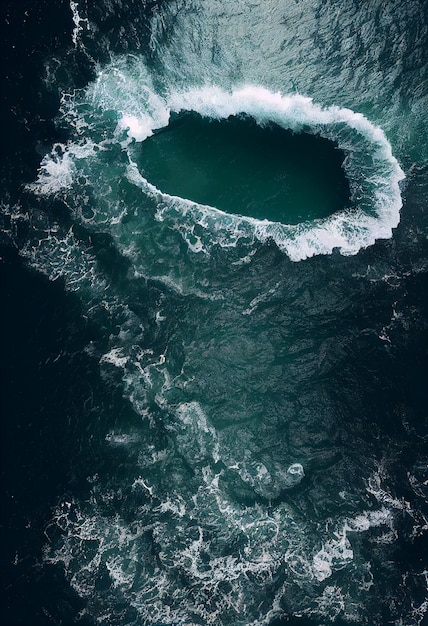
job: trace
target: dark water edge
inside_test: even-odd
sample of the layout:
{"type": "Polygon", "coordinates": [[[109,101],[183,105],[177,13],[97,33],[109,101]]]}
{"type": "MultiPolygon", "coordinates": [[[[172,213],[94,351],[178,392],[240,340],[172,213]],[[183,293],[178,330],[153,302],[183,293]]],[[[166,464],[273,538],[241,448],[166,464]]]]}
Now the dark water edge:
{"type": "Polygon", "coordinates": [[[27,267],[11,246],[0,245],[0,282],[2,297],[0,312],[0,341],[2,356],[0,367],[1,463],[1,598],[0,623],[5,626],[14,625],[82,624],[88,626],[94,623],[90,617],[79,615],[86,604],[71,588],[60,567],[43,563],[43,548],[48,540],[47,531],[54,507],[61,501],[88,497],[87,475],[97,472],[108,474],[122,460],[105,453],[105,433],[126,421],[132,411],[123,399],[120,388],[101,378],[97,357],[88,353],[87,347],[96,342],[103,344],[99,328],[95,328],[82,314],[81,305],[77,297],[66,292],[61,281],[52,283],[43,276],[27,267]]]}
{"type": "Polygon", "coordinates": [[[82,322],[77,299],[65,293],[62,285],[49,283],[45,278],[26,268],[11,248],[2,247],[0,270],[2,297],[0,329],[2,350],[1,373],[2,507],[1,514],[2,536],[2,624],[74,624],[82,603],[66,582],[60,569],[41,565],[42,547],[46,540],[44,532],[58,498],[71,490],[83,493],[88,461],[97,464],[99,460],[99,444],[91,434],[91,420],[100,418],[102,403],[114,401],[110,393],[97,382],[97,365],[83,351],[83,347],[97,333],[82,322]],[[72,448],[80,453],[70,455],[72,448]]]}
{"type": "Polygon", "coordinates": [[[107,432],[126,421],[132,411],[122,396],[121,389],[100,377],[98,359],[86,349],[95,342],[103,344],[101,330],[90,324],[82,313],[80,302],[76,296],[65,291],[61,281],[53,282],[27,267],[11,246],[0,245],[0,282],[2,297],[0,312],[0,341],[2,356],[0,367],[1,463],[1,598],[0,623],[5,626],[14,625],[82,624],[88,626],[93,624],[92,618],[78,614],[84,609],[85,603],[71,588],[60,567],[43,563],[43,548],[48,540],[47,530],[55,507],[59,501],[88,497],[88,475],[98,472],[107,475],[122,462],[119,456],[106,454],[105,437],[107,432]]]}
{"type": "MultiPolygon", "coordinates": [[[[79,615],[86,603],[71,588],[60,567],[47,565],[42,562],[46,536],[44,532],[51,519],[53,509],[67,493],[85,498],[87,491],[87,475],[107,461],[99,455],[103,434],[115,425],[107,422],[106,415],[116,414],[119,422],[124,411],[129,412],[122,399],[120,390],[100,380],[99,364],[83,350],[90,341],[100,339],[100,331],[84,321],[78,298],[65,292],[62,282],[53,283],[26,266],[7,235],[0,229],[0,344],[1,492],[0,526],[1,534],[0,623],[5,626],[93,625],[92,618],[79,615]],[[106,421],[94,435],[93,426],[102,419],[106,421]]],[[[74,87],[84,86],[93,76],[92,60],[78,50],[69,55],[73,24],[69,0],[25,0],[19,3],[3,0],[0,4],[0,53],[2,61],[0,69],[0,113],[2,120],[2,140],[0,144],[0,200],[7,204],[27,204],[28,198],[23,192],[23,186],[35,178],[41,157],[58,141],[65,141],[66,135],[54,122],[60,105],[59,92],[45,84],[47,59],[68,57],[68,68],[61,72],[62,83],[74,87]]],[[[105,31],[113,37],[118,22],[105,11],[105,31]]],[[[103,7],[101,3],[92,9],[102,15],[103,7]]],[[[63,218],[67,220],[66,212],[60,208],[63,218]]]]}

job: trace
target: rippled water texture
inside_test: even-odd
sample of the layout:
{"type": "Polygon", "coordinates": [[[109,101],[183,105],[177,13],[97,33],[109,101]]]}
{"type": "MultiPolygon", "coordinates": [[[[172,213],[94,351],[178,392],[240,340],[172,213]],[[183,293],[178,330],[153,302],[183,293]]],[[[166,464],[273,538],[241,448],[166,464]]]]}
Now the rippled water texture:
{"type": "Polygon", "coordinates": [[[428,604],[425,545],[427,528],[427,239],[427,16],[423,2],[374,2],[262,1],[79,2],[59,4],[50,24],[43,1],[22,10],[6,8],[10,47],[7,68],[24,66],[30,90],[7,69],[11,117],[4,137],[12,145],[3,166],[1,264],[6,305],[3,311],[6,455],[4,465],[7,537],[5,616],[10,623],[114,624],[118,626],[232,626],[424,624],[428,604]]]}

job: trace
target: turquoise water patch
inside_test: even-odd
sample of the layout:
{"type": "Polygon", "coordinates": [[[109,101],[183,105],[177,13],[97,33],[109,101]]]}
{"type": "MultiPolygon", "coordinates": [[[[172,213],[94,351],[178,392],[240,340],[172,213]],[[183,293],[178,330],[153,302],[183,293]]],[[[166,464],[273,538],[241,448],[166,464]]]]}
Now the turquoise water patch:
{"type": "Polygon", "coordinates": [[[163,192],[217,208],[230,213],[289,224],[326,217],[350,205],[349,184],[342,165],[346,155],[333,142],[321,137],[303,132],[295,133],[273,124],[262,126],[249,116],[231,116],[227,119],[211,119],[192,112],[172,116],[169,125],[144,141],[141,146],[139,166],[145,178],[163,192]]]}

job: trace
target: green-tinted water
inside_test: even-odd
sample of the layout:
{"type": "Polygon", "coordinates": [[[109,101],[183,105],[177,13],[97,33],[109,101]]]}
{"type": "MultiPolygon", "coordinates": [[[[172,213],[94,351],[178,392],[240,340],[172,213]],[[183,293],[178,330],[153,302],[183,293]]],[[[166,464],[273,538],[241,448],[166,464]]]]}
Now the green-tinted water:
{"type": "Polygon", "coordinates": [[[188,113],[174,118],[168,126],[144,142],[141,148],[141,168],[148,180],[164,192],[218,208],[227,212],[262,219],[293,224],[310,219],[325,217],[349,205],[349,185],[341,165],[345,157],[344,153],[327,139],[304,133],[293,133],[273,124],[262,127],[249,117],[231,117],[221,121],[204,118],[194,113],[188,113]]]}

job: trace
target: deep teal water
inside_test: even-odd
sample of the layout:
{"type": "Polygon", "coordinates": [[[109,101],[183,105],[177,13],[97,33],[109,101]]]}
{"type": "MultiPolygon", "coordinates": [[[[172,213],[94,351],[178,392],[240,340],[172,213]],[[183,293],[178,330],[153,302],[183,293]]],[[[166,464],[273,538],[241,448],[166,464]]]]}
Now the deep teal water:
{"type": "Polygon", "coordinates": [[[350,205],[349,184],[341,167],[346,155],[327,140],[308,134],[294,134],[272,125],[262,128],[249,119],[232,118],[226,121],[214,121],[189,114],[172,122],[168,128],[146,141],[142,147],[139,164],[149,181],[165,192],[215,207],[230,213],[248,215],[255,218],[294,224],[307,220],[326,217],[350,205]]]}
{"type": "Polygon", "coordinates": [[[426,120],[427,17],[423,3],[332,3],[244,2],[232,7],[218,2],[114,3],[100,0],[95,4],[59,2],[53,7],[42,2],[2,6],[3,106],[4,132],[1,189],[1,256],[2,582],[2,624],[225,625],[417,625],[426,619],[427,420],[428,250],[426,120]],[[405,174],[398,187],[399,163],[405,174]]]}

